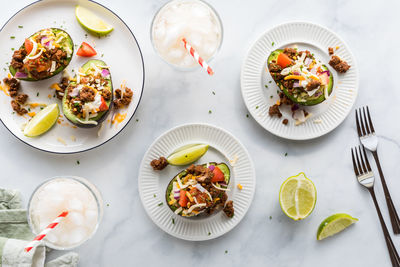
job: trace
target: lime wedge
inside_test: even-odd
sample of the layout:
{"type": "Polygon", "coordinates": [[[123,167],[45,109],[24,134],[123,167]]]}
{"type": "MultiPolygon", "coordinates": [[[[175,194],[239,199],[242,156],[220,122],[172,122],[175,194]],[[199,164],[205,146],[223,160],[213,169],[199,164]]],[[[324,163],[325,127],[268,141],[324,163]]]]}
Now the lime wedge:
{"type": "Polygon", "coordinates": [[[172,165],[186,165],[192,163],[197,160],[201,157],[207,152],[209,145],[201,144],[195,144],[191,145],[187,145],[180,148],[174,151],[167,159],[168,163],[172,165]]]}
{"type": "Polygon", "coordinates": [[[105,35],[109,33],[113,30],[113,27],[104,21],[95,14],[88,9],[85,8],[78,5],[77,5],[75,9],[75,14],[76,18],[81,26],[87,31],[101,36],[105,35]]]}
{"type": "Polygon", "coordinates": [[[300,220],[306,218],[313,210],[315,206],[316,200],[316,189],[312,181],[306,177],[304,173],[300,173],[300,174],[287,178],[281,186],[279,196],[280,205],[284,213],[289,217],[294,220],[300,220]]]}
{"type": "Polygon", "coordinates": [[[325,219],[320,225],[317,232],[317,240],[321,240],[325,238],[333,235],[337,233],[342,231],[349,226],[358,221],[358,219],[344,213],[340,213],[329,216],[325,219]]]}
{"type": "Polygon", "coordinates": [[[59,108],[57,103],[48,106],[36,114],[27,124],[24,130],[24,135],[28,137],[35,137],[40,135],[46,132],[54,125],[58,118],[59,114],[59,108]]]}

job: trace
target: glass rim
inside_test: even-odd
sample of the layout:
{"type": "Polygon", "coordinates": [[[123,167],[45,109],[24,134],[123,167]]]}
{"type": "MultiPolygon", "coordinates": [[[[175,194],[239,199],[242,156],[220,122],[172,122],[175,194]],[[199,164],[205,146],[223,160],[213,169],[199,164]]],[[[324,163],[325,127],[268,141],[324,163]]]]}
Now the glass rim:
{"type": "Polygon", "coordinates": [[[57,250],[68,250],[76,248],[92,238],[94,236],[98,229],[103,216],[103,200],[102,196],[100,192],[95,185],[86,179],[82,177],[76,176],[67,175],[63,176],[55,176],[51,178],[47,179],[39,184],[34,190],[30,196],[27,208],[27,221],[31,231],[35,235],[40,234],[35,231],[33,224],[31,220],[31,206],[33,198],[40,188],[46,184],[58,179],[66,179],[73,180],[85,186],[93,196],[97,204],[98,213],[98,217],[96,225],[92,233],[86,238],[80,242],[75,245],[63,247],[62,246],[58,246],[44,239],[42,240],[46,247],[57,250]]]}
{"type": "Polygon", "coordinates": [[[209,7],[213,12],[218,21],[219,25],[221,29],[221,36],[219,44],[217,48],[214,53],[207,61],[208,62],[212,61],[217,54],[218,54],[221,49],[224,37],[224,30],[221,18],[215,8],[208,3],[203,0],[170,0],[159,8],[155,14],[152,20],[150,30],[150,38],[152,46],[157,55],[166,63],[174,68],[179,70],[182,71],[192,71],[196,69],[199,69],[199,66],[188,67],[184,67],[177,65],[173,64],[169,62],[161,56],[159,52],[156,48],[154,44],[153,33],[153,28],[155,20],[159,14],[165,7],[173,2],[191,2],[189,1],[196,2],[200,2],[205,5],[209,7]]]}

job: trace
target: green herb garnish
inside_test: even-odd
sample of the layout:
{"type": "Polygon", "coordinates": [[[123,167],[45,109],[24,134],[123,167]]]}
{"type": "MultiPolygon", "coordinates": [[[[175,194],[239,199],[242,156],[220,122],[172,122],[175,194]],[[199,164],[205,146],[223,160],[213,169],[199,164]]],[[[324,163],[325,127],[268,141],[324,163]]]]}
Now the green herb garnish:
{"type": "Polygon", "coordinates": [[[163,202],[161,202],[157,205],[160,206],[164,205],[163,204],[163,202]]]}

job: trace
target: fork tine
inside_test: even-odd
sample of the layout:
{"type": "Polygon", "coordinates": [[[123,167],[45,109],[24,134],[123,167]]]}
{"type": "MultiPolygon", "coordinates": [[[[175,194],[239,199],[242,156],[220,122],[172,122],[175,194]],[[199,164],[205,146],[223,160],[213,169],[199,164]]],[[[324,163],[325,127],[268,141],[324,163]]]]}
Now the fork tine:
{"type": "Polygon", "coordinates": [[[367,134],[365,130],[364,123],[361,112],[361,108],[357,110],[359,111],[358,112],[361,126],[362,134],[363,136],[367,134]]]}
{"type": "Polygon", "coordinates": [[[372,171],[369,163],[368,158],[366,154],[366,151],[364,146],[362,146],[363,150],[364,156],[366,163],[368,171],[372,172],[370,171],[372,171]]]}
{"type": "Polygon", "coordinates": [[[359,176],[359,172],[355,161],[354,155],[353,148],[351,148],[352,159],[354,171],[355,171],[356,176],[359,176]]]}
{"type": "Polygon", "coordinates": [[[367,173],[367,169],[365,163],[365,161],[362,154],[361,148],[360,144],[358,148],[359,148],[360,159],[362,166],[364,174],[365,173],[367,173]]]}
{"type": "Polygon", "coordinates": [[[362,135],[360,127],[359,120],[358,116],[357,109],[355,109],[355,115],[356,119],[357,131],[360,138],[362,135]]]}
{"type": "Polygon", "coordinates": [[[366,106],[368,118],[369,123],[372,133],[376,133],[375,132],[372,121],[370,115],[369,108],[370,107],[366,106]]]}
{"type": "Polygon", "coordinates": [[[369,125],[369,123],[367,119],[367,117],[365,111],[365,107],[361,108],[363,109],[363,116],[364,120],[367,133],[367,134],[371,134],[371,133],[370,129],[368,125],[369,125]]]}
{"type": "Polygon", "coordinates": [[[355,151],[356,159],[360,175],[364,174],[363,170],[360,163],[359,157],[357,151],[356,147],[354,150],[355,151]]]}

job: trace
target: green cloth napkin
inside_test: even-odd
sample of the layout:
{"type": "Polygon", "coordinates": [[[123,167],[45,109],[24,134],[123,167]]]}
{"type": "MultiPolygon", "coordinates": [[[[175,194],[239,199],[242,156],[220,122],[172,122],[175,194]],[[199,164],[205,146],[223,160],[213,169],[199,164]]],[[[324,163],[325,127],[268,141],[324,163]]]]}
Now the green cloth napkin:
{"type": "Polygon", "coordinates": [[[28,254],[24,250],[25,247],[34,237],[27,222],[27,211],[22,209],[22,204],[20,194],[18,191],[14,190],[0,189],[0,267],[55,267],[76,267],[79,259],[78,254],[71,252],[45,264],[45,256],[46,250],[44,246],[40,245],[33,249],[28,254]]]}

